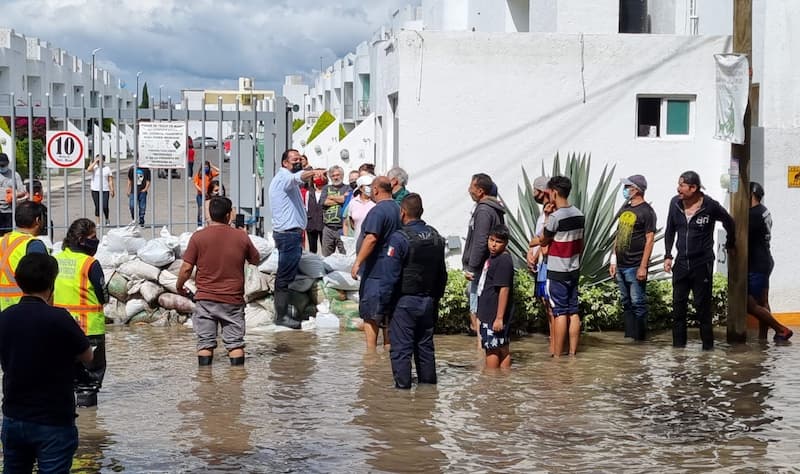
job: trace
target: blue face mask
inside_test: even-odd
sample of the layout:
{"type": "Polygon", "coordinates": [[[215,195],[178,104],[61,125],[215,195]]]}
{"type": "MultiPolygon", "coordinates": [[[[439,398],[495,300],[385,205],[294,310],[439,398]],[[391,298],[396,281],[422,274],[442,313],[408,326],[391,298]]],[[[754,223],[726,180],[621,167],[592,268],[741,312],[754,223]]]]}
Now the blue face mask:
{"type": "Polygon", "coordinates": [[[631,196],[630,195],[630,189],[626,187],[622,189],[622,195],[625,200],[629,200],[631,196]]]}

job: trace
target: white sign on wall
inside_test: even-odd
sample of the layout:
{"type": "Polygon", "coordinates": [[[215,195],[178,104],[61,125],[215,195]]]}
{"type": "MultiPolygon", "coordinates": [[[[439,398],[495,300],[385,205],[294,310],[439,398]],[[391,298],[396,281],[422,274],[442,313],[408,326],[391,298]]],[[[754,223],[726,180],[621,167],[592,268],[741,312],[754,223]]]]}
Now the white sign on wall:
{"type": "Polygon", "coordinates": [[[139,161],[139,166],[146,168],[185,168],[187,159],[186,140],[186,122],[178,121],[171,122],[163,121],[158,122],[140,122],[139,127],[138,141],[139,161]]]}
{"type": "Polygon", "coordinates": [[[744,120],[745,111],[748,103],[750,81],[749,76],[749,63],[746,55],[734,54],[715,54],[716,68],[716,90],[717,100],[716,129],[714,138],[732,143],[743,144],[745,139],[744,120]]]}
{"type": "Polygon", "coordinates": [[[84,152],[86,148],[86,140],[83,134],[76,133],[69,131],[48,131],[46,135],[47,168],[63,169],[70,168],[82,168],[83,164],[84,152]]]}

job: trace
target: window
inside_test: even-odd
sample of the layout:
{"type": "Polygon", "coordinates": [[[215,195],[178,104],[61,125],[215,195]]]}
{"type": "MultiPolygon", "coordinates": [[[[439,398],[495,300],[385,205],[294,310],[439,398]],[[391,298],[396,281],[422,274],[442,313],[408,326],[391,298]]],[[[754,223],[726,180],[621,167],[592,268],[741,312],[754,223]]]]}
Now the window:
{"type": "Polygon", "coordinates": [[[666,97],[652,96],[638,96],[637,101],[637,137],[653,138],[676,137],[689,137],[692,133],[692,118],[695,96],[670,96],[666,97]]]}

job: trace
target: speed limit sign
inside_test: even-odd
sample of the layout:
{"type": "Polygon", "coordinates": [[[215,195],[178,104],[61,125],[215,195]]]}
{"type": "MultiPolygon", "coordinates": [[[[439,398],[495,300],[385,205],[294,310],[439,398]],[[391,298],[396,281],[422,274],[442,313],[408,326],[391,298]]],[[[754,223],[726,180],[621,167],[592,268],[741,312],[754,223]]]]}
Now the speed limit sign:
{"type": "Polygon", "coordinates": [[[47,131],[47,168],[55,168],[59,169],[68,168],[82,168],[85,148],[85,138],[81,135],[68,131],[47,131]]]}

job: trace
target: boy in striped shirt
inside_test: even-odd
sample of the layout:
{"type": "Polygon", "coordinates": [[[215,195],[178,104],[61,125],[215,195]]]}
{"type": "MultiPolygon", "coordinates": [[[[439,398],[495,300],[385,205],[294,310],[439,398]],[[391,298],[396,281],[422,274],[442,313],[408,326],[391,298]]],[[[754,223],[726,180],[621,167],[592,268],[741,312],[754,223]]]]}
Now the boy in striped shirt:
{"type": "Polygon", "coordinates": [[[568,332],[569,338],[569,355],[574,356],[577,351],[580,333],[580,318],[578,312],[578,290],[581,256],[583,248],[585,217],[581,211],[569,203],[568,199],[572,186],[568,177],[556,176],[550,179],[547,186],[551,202],[555,203],[556,209],[549,217],[542,236],[531,240],[531,246],[538,245],[549,246],[547,277],[547,292],[549,296],[555,321],[553,330],[554,344],[553,357],[560,357],[563,351],[564,341],[568,332]]]}

